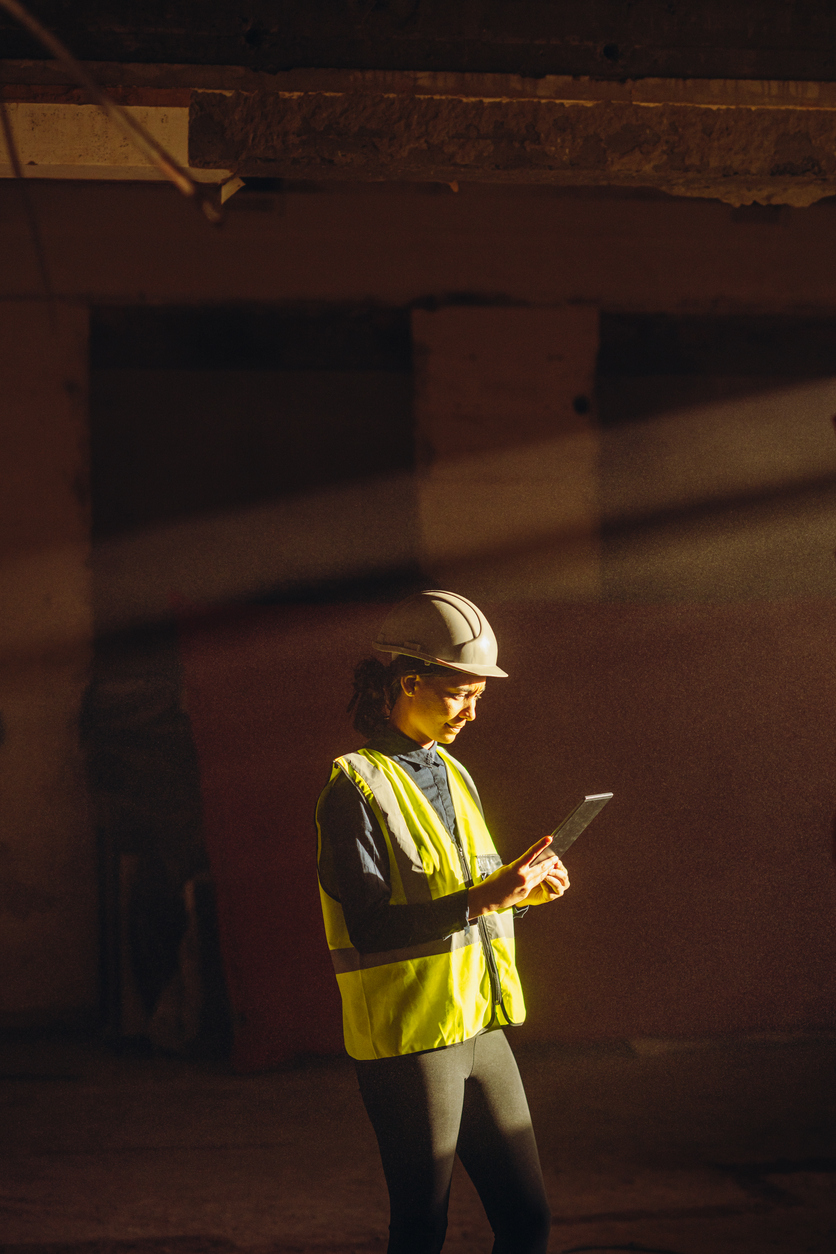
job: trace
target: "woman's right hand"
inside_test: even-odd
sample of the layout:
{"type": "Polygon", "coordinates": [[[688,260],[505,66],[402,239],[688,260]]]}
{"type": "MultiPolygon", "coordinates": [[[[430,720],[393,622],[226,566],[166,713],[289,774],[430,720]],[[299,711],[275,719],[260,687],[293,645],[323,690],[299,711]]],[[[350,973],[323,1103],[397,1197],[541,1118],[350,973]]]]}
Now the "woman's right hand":
{"type": "Polygon", "coordinates": [[[552,836],[545,836],[514,862],[500,867],[489,876],[468,890],[468,916],[471,921],[484,914],[505,909],[522,904],[535,887],[543,882],[547,876],[558,877],[565,876],[565,870],[557,857],[547,858],[535,865],[534,861],[551,842],[552,836]]]}

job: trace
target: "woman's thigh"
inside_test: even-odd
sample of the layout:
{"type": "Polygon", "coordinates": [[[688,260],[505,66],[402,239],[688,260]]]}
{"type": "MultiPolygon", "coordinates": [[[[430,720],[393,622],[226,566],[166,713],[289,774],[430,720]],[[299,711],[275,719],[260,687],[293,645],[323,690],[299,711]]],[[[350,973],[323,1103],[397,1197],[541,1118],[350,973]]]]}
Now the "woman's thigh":
{"type": "Polygon", "coordinates": [[[439,1251],[443,1243],[452,1170],[456,1151],[477,1189],[496,1236],[494,1254],[539,1254],[547,1248],[551,1220],[529,1110],[516,1062],[502,1031],[495,1031],[437,1051],[356,1064],[361,1093],[378,1141],[391,1204],[390,1251],[439,1251]]]}
{"type": "MultiPolygon", "coordinates": [[[[473,1040],[435,1051],[357,1063],[357,1073],[362,1097],[377,1138],[390,1196],[393,1230],[412,1229],[415,1236],[428,1226],[443,1239],[451,1176],[460,1128],[466,1078],[472,1068],[474,1044],[473,1040]]],[[[414,1248],[423,1248],[419,1241],[414,1248]]]]}
{"type": "Polygon", "coordinates": [[[458,1144],[459,1157],[478,1191],[497,1238],[495,1251],[508,1249],[516,1252],[545,1250],[551,1225],[551,1219],[527,1100],[514,1056],[502,1031],[493,1031],[476,1038],[473,1068],[466,1085],[458,1144]]]}

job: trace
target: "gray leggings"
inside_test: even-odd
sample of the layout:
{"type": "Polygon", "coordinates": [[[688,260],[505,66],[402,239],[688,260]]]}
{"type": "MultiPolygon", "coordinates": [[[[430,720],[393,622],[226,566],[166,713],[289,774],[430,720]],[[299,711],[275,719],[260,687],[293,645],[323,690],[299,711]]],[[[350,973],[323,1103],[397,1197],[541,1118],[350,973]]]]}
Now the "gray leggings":
{"type": "Polygon", "coordinates": [[[528,1105],[514,1057],[502,1031],[498,1029],[444,1049],[356,1063],[361,1095],[378,1140],[390,1199],[390,1236],[387,1254],[438,1254],[444,1244],[451,1177],[456,1151],[476,1188],[495,1234],[494,1254],[546,1254],[551,1222],[528,1105]]]}

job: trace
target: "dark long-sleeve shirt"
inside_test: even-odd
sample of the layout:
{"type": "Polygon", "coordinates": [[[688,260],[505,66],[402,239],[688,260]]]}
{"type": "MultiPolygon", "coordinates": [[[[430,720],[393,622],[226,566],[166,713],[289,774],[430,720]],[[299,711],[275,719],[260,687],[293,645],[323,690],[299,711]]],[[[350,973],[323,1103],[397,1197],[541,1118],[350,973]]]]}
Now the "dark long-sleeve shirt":
{"type": "MultiPolygon", "coordinates": [[[[390,905],[391,889],[388,851],[379,824],[361,793],[346,776],[338,775],[319,810],[322,845],[319,864],[320,879],[325,891],[341,903],[351,942],[360,953],[374,953],[408,947],[444,938],[467,926],[467,889],[419,904],[390,905]]],[[[387,755],[408,772],[435,809],[453,841],[458,832],[446,769],[434,745],[427,750],[394,729],[386,729],[369,741],[367,748],[387,755]]]]}

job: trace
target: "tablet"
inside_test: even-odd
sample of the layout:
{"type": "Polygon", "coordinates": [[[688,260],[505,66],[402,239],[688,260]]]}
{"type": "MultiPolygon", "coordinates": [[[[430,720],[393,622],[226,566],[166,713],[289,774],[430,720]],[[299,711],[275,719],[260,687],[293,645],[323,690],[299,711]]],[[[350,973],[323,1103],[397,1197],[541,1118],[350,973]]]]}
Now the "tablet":
{"type": "Polygon", "coordinates": [[[534,865],[554,855],[560,856],[565,852],[612,797],[612,792],[587,795],[552,833],[553,841],[532,861],[534,865]]]}

